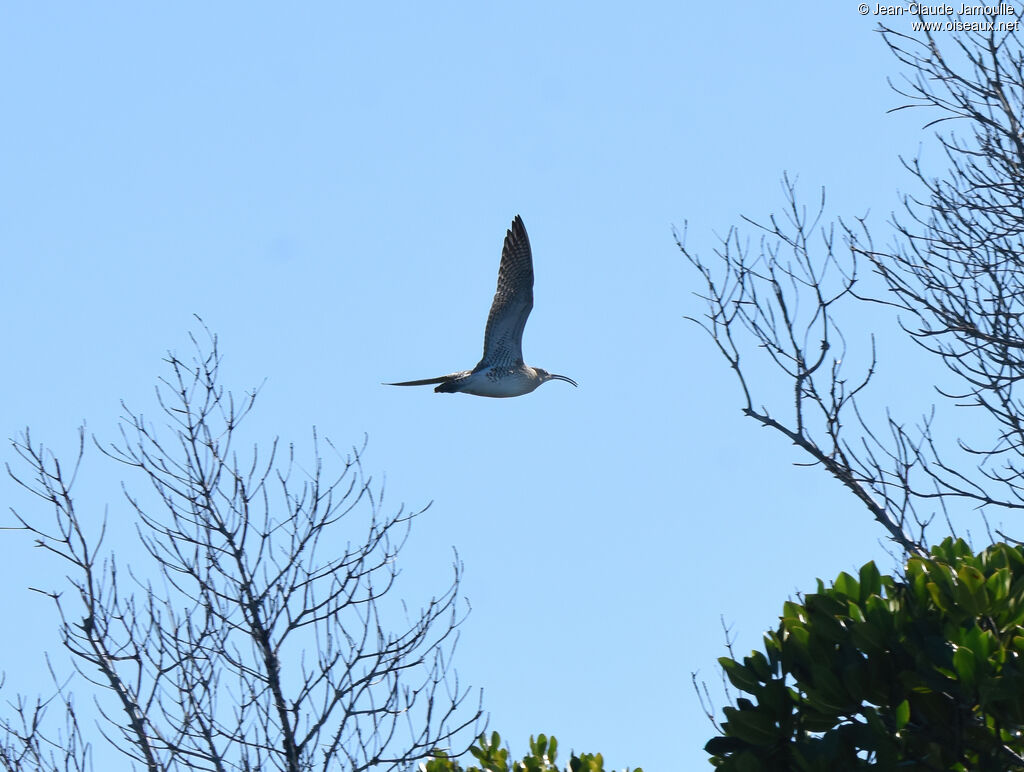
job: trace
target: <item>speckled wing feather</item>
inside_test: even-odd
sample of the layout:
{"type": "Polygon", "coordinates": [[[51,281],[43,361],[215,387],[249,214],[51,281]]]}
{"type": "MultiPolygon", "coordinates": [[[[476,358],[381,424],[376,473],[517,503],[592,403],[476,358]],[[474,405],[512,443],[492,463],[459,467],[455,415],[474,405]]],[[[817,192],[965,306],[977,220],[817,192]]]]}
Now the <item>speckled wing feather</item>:
{"type": "Polygon", "coordinates": [[[486,326],[483,357],[477,367],[523,365],[522,336],[528,318],[533,306],[533,290],[534,278],[531,249],[526,229],[520,216],[516,215],[505,239],[499,271],[496,291],[486,326]]]}

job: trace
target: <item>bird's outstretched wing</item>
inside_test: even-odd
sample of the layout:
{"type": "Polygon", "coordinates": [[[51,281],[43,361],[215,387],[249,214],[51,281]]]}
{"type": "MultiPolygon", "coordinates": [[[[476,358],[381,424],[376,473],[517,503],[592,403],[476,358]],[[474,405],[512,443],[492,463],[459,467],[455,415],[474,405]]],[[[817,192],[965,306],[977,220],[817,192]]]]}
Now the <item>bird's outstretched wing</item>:
{"type": "Polygon", "coordinates": [[[530,242],[521,217],[516,215],[504,241],[496,291],[486,326],[483,356],[479,365],[523,365],[522,337],[526,322],[533,306],[533,291],[534,277],[530,242]]]}

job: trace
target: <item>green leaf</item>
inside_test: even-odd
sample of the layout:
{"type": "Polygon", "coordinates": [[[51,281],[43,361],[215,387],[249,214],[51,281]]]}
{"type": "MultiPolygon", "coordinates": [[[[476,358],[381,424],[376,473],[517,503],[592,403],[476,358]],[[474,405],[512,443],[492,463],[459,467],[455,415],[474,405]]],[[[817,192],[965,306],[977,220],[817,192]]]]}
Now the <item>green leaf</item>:
{"type": "Polygon", "coordinates": [[[973,687],[975,683],[976,665],[975,653],[965,646],[957,646],[954,651],[953,658],[953,665],[957,675],[964,684],[969,687],[973,687]]]}
{"type": "Polygon", "coordinates": [[[824,698],[830,706],[841,708],[849,702],[846,690],[840,680],[835,674],[831,663],[821,662],[816,662],[811,665],[811,675],[814,688],[820,698],[824,698]]]}
{"type": "Polygon", "coordinates": [[[858,582],[846,572],[841,572],[834,583],[834,589],[836,590],[847,598],[856,600],[860,600],[860,590],[858,582]]]}
{"type": "Polygon", "coordinates": [[[872,561],[863,565],[859,571],[860,587],[860,595],[857,601],[864,602],[869,596],[879,594],[881,590],[881,576],[874,562],[872,561]]]}
{"type": "Polygon", "coordinates": [[[783,613],[782,617],[784,622],[791,619],[800,622],[806,622],[807,617],[805,608],[801,605],[787,600],[783,605],[783,613]]]}
{"type": "Polygon", "coordinates": [[[909,702],[907,699],[905,699],[896,706],[895,715],[895,721],[897,730],[902,730],[909,722],[911,712],[909,702]]]}
{"type": "Polygon", "coordinates": [[[927,582],[926,587],[932,601],[937,608],[942,611],[948,611],[953,605],[949,597],[936,582],[927,582]]]}
{"type": "Polygon", "coordinates": [[[851,626],[851,640],[857,648],[868,654],[879,653],[886,650],[886,639],[880,628],[873,623],[865,621],[851,626]]]}
{"type": "Polygon", "coordinates": [[[746,744],[738,738],[729,736],[723,736],[719,735],[711,739],[705,744],[704,749],[709,755],[716,756],[723,756],[737,752],[745,748],[746,744]]]}
{"type": "Polygon", "coordinates": [[[794,645],[803,653],[807,652],[810,640],[810,633],[805,625],[797,622],[793,622],[786,625],[785,634],[786,640],[794,645]]]}
{"type": "Polygon", "coordinates": [[[770,680],[772,676],[772,668],[764,654],[759,651],[753,651],[750,656],[745,658],[744,662],[751,670],[760,682],[766,682],[770,680]]]}
{"type": "Polygon", "coordinates": [[[850,618],[855,622],[865,622],[865,616],[859,605],[855,601],[850,601],[848,605],[848,613],[850,618]]]}
{"type": "Polygon", "coordinates": [[[750,669],[727,657],[720,657],[718,661],[725,672],[729,680],[736,688],[753,694],[760,685],[760,681],[756,677],[750,669]]]}
{"type": "Polygon", "coordinates": [[[1009,596],[1012,583],[1012,575],[1010,571],[1007,567],[1002,567],[993,572],[986,581],[985,585],[989,595],[994,602],[1002,602],[1009,596]]]}
{"type": "Polygon", "coordinates": [[[774,744],[778,737],[778,731],[769,715],[756,709],[752,710],[739,710],[727,707],[723,711],[727,719],[728,727],[728,733],[752,745],[768,746],[774,744]]]}
{"type": "Polygon", "coordinates": [[[958,581],[955,587],[954,596],[957,600],[958,605],[968,613],[972,615],[978,615],[984,613],[988,606],[988,599],[985,587],[985,577],[978,569],[970,565],[963,565],[957,572],[958,581]]]}

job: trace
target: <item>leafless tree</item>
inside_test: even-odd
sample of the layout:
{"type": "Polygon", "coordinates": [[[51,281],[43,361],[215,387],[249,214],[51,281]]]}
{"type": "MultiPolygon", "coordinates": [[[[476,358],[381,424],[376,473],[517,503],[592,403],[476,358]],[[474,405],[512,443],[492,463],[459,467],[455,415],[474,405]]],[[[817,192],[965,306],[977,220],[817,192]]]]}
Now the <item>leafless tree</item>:
{"type": "Polygon", "coordinates": [[[926,548],[926,527],[954,501],[1007,510],[1024,509],[1024,403],[1016,388],[1024,373],[1024,128],[1024,54],[1017,30],[999,31],[1010,19],[988,15],[994,30],[979,32],[908,33],[882,27],[883,39],[909,75],[892,86],[906,101],[896,109],[924,107],[942,128],[968,127],[966,139],[952,130],[936,135],[949,166],[941,176],[929,177],[919,159],[904,162],[923,192],[904,199],[905,214],[893,217],[893,248],[877,249],[862,218],[823,224],[824,192],[818,207],[803,208],[791,180],[785,177],[786,213],[762,224],[746,220],[762,234],[753,251],[744,229],[734,228],[721,241],[716,260],[707,261],[686,246],[684,234],[676,233],[678,246],[702,276],[707,312],[696,320],[709,333],[741,384],[744,414],[784,435],[855,494],[903,552],[920,553],[926,548]],[[899,309],[903,327],[918,344],[941,358],[961,388],[937,392],[957,406],[980,409],[979,418],[992,422],[992,442],[939,448],[933,432],[933,410],[911,426],[890,415],[880,428],[857,405],[877,370],[874,341],[868,334],[848,344],[840,326],[867,302],[899,309]],[[779,378],[769,385],[751,377],[751,360],[764,355],[779,378]],[[871,269],[883,280],[874,288],[864,285],[863,266],[871,269]],[[860,363],[860,370],[848,377],[848,357],[860,363]]]}
{"type": "MultiPolygon", "coordinates": [[[[77,670],[50,700],[17,700],[0,723],[0,757],[6,770],[91,769],[88,743],[72,694],[87,682],[98,695],[96,724],[105,739],[149,772],[172,770],[334,770],[407,769],[433,749],[473,741],[481,715],[449,666],[460,622],[460,565],[456,555],[452,583],[413,614],[395,599],[396,561],[417,511],[385,513],[354,448],[345,458],[327,443],[340,468],[328,471],[314,430],[312,470],[304,471],[292,447],[240,450],[240,425],[255,405],[256,390],[238,401],[218,383],[221,360],[215,337],[208,334],[189,363],[169,354],[169,375],[156,389],[165,424],[159,428],[125,406],[119,441],[99,448],[146,483],[142,492],[124,485],[125,499],[143,548],[130,568],[103,551],[104,530],[76,509],[73,488],[79,463],[67,467],[26,433],[12,444],[31,473],[10,472],[18,482],[50,505],[54,519],[45,527],[38,516],[16,512],[20,526],[35,536],[37,546],[63,560],[70,587],[43,591],[57,605],[61,639],[77,670]],[[45,732],[47,702],[64,708],[66,729],[55,735],[45,732]]],[[[86,448],[84,429],[80,434],[78,463],[86,448]]]]}

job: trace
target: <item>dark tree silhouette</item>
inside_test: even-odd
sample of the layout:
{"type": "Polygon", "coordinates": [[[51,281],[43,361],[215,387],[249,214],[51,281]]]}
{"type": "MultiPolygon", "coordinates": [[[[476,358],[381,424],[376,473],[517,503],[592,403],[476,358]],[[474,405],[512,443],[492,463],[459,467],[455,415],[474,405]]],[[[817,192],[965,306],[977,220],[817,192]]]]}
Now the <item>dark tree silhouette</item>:
{"type": "Polygon", "coordinates": [[[931,178],[918,160],[904,162],[924,193],[906,197],[903,217],[894,216],[894,248],[876,249],[864,219],[823,223],[824,197],[809,210],[799,203],[793,182],[785,176],[786,213],[762,223],[745,220],[762,234],[753,251],[743,230],[735,227],[721,241],[716,260],[707,261],[686,246],[684,234],[676,233],[678,246],[701,275],[707,310],[697,321],[709,334],[741,384],[744,413],[788,438],[856,495],[904,553],[926,555],[927,527],[955,501],[1007,510],[1024,509],[1024,405],[1017,385],[1024,374],[1024,140],[1024,53],[1016,30],[1004,31],[1007,19],[989,15],[995,31],[909,35],[883,26],[884,41],[910,74],[892,87],[907,101],[897,109],[920,107],[932,110],[930,126],[951,121],[968,128],[968,139],[952,132],[937,135],[949,166],[943,175],[931,178]],[[873,336],[848,342],[841,329],[859,309],[877,303],[899,309],[902,327],[924,348],[940,357],[961,387],[938,392],[957,407],[980,408],[976,424],[992,428],[990,443],[939,447],[933,431],[934,410],[911,426],[891,414],[881,427],[857,407],[877,368],[873,336]],[[751,377],[750,361],[764,355],[779,377],[773,384],[751,377]],[[863,268],[873,269],[882,282],[864,283],[863,268]],[[861,370],[849,375],[850,359],[861,362],[861,370]]]}
{"type": "MultiPolygon", "coordinates": [[[[8,770],[89,769],[89,744],[73,698],[88,683],[97,698],[102,736],[147,770],[331,770],[406,769],[437,747],[463,753],[477,733],[481,710],[464,704],[468,695],[449,666],[462,616],[458,609],[461,567],[456,555],[452,582],[413,614],[394,598],[397,560],[417,511],[384,512],[355,448],[345,458],[327,443],[340,468],[330,472],[314,430],[312,470],[303,470],[292,447],[239,449],[241,423],[255,406],[256,390],[237,401],[218,382],[221,359],[215,336],[206,342],[193,341],[196,354],[190,363],[169,354],[170,375],[156,389],[165,425],[158,428],[125,406],[118,441],[100,449],[147,484],[142,492],[125,484],[125,497],[143,549],[129,567],[102,552],[104,529],[77,511],[73,491],[78,464],[69,469],[26,433],[12,444],[31,474],[10,471],[15,480],[52,506],[53,521],[44,527],[39,514],[15,513],[20,525],[35,537],[37,546],[63,559],[69,588],[44,590],[59,610],[61,640],[74,661],[75,678],[57,679],[58,693],[48,700],[17,699],[1,726],[0,758],[8,770]],[[67,726],[57,735],[45,731],[44,714],[52,704],[63,704],[67,726]]],[[[85,452],[85,430],[80,433],[78,463],[85,452]]]]}

